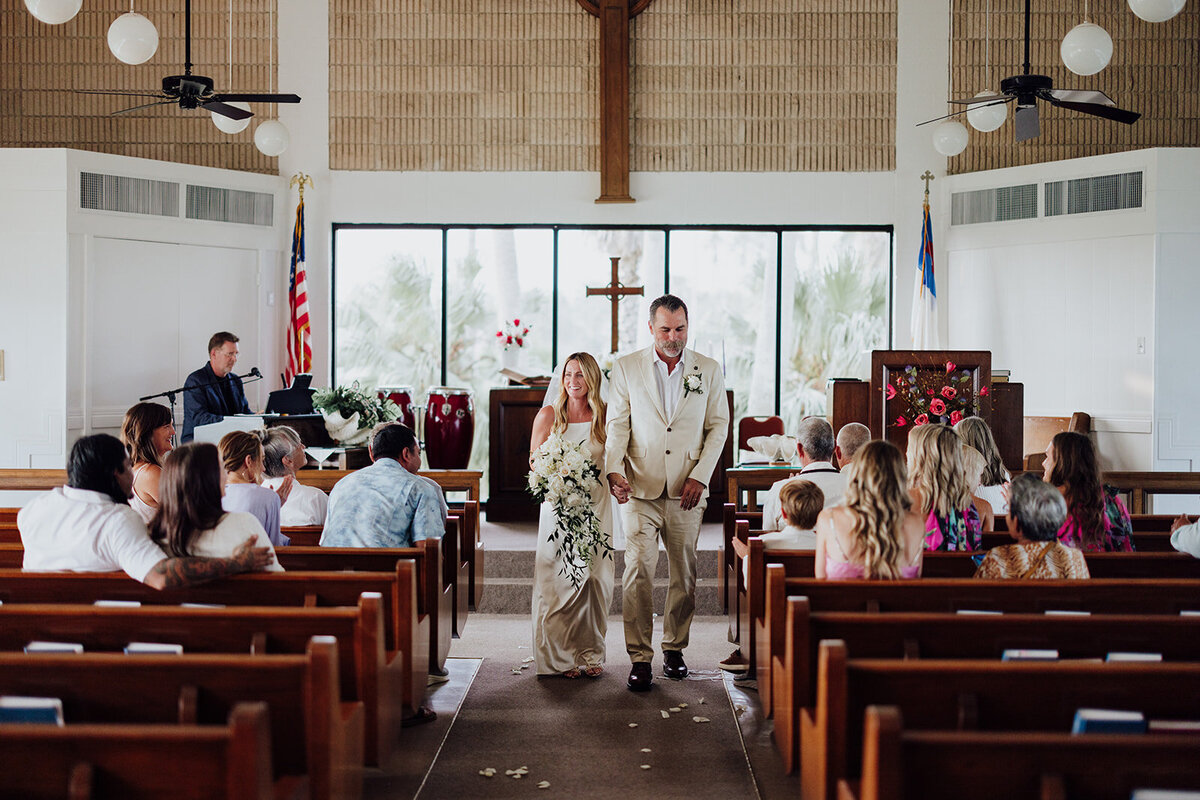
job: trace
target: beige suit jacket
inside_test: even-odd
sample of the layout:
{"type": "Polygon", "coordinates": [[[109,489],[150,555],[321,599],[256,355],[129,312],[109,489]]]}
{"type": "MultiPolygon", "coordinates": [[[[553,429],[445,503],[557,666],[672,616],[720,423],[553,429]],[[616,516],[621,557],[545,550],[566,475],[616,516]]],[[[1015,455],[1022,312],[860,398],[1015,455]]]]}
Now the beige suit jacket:
{"type": "Polygon", "coordinates": [[[722,372],[716,361],[685,348],[679,369],[684,369],[684,376],[699,375],[701,380],[701,393],[684,392],[672,417],[668,419],[660,399],[654,372],[652,347],[623,357],[615,362],[610,375],[610,395],[607,413],[606,474],[619,473],[631,483],[634,497],[656,500],[666,490],[668,498],[679,498],[686,478],[692,478],[707,486],[720,459],[728,433],[729,414],[722,372]]]}

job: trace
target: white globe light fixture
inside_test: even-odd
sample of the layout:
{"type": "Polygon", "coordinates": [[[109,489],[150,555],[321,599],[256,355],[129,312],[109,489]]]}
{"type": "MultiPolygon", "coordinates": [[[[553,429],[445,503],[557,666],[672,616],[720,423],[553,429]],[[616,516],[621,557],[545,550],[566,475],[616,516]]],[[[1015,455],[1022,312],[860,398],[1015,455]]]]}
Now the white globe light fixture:
{"type": "Polygon", "coordinates": [[[62,24],[74,18],[82,6],[82,0],[24,0],[26,8],[38,20],[47,24],[62,24]]]}
{"type": "MultiPolygon", "coordinates": [[[[251,121],[252,117],[248,117],[238,120],[233,119],[218,113],[215,111],[210,112],[214,124],[218,129],[227,134],[236,134],[246,129],[251,121]]],[[[231,101],[224,104],[246,111],[251,111],[250,107],[248,103],[240,101],[231,101]]]]}
{"type": "Polygon", "coordinates": [[[1062,40],[1060,47],[1061,58],[1066,67],[1076,74],[1086,76],[1098,73],[1109,64],[1113,51],[1113,43],[1111,37],[1102,27],[1090,22],[1083,22],[1071,29],[1062,40]]]}
{"type": "Polygon", "coordinates": [[[156,28],[152,22],[143,15],[130,11],[116,18],[109,27],[107,34],[107,41],[110,50],[117,59],[127,64],[136,65],[148,61],[156,52],[159,40],[156,28]]]}
{"type": "Polygon", "coordinates": [[[968,143],[968,132],[965,126],[959,121],[944,121],[935,127],[933,133],[933,144],[936,151],[945,156],[956,156],[964,151],[968,143]]]}
{"type": "MultiPolygon", "coordinates": [[[[966,116],[970,125],[980,132],[990,132],[998,129],[1004,124],[1007,118],[1007,103],[1002,101],[993,101],[989,103],[969,104],[966,116]]],[[[984,91],[977,93],[976,97],[993,96],[991,92],[984,91]]]]}
{"type": "MultiPolygon", "coordinates": [[[[1128,0],[1128,5],[1135,15],[1146,22],[1157,23],[1166,21],[1177,15],[1184,7],[1186,0],[1128,0]]],[[[29,0],[26,0],[28,6],[29,0]]]]}
{"type": "Polygon", "coordinates": [[[286,127],[277,120],[268,120],[258,125],[254,133],[255,146],[265,155],[275,157],[286,151],[290,143],[290,135],[286,127]]]}

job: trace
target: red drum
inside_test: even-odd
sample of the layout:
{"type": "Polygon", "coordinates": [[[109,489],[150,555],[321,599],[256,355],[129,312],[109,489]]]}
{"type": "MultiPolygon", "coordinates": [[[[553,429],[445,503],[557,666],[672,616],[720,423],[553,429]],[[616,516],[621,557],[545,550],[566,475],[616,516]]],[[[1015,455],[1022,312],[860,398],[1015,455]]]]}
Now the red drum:
{"type": "Polygon", "coordinates": [[[469,389],[445,387],[436,387],[428,390],[425,417],[425,451],[430,469],[467,469],[473,444],[474,424],[474,414],[472,396],[469,389]]]}
{"type": "Polygon", "coordinates": [[[412,400],[413,391],[411,387],[405,386],[379,386],[377,390],[379,398],[392,400],[400,409],[400,415],[399,420],[415,432],[416,428],[416,407],[412,400]]]}

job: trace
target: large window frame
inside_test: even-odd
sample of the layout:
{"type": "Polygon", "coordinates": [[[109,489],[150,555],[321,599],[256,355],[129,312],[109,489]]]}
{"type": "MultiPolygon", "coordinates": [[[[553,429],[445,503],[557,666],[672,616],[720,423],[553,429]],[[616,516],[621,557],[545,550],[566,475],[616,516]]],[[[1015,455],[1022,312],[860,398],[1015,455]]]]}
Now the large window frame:
{"type": "Polygon", "coordinates": [[[887,310],[885,324],[888,350],[893,347],[893,321],[895,313],[895,231],[892,225],[736,225],[708,224],[698,225],[676,224],[641,225],[624,224],[496,223],[332,223],[330,296],[330,372],[333,385],[337,385],[337,243],[339,232],[354,230],[433,230],[441,232],[440,382],[444,385],[447,379],[449,250],[448,243],[450,230],[552,230],[552,342],[551,347],[552,363],[558,364],[560,247],[559,236],[561,231],[611,230],[654,231],[664,233],[663,282],[666,292],[671,292],[670,269],[671,233],[675,231],[751,232],[772,233],[776,235],[776,307],[774,360],[774,414],[781,414],[781,397],[783,344],[782,340],[784,235],[792,232],[811,233],[829,232],[864,233],[887,233],[888,239],[887,310]]]}

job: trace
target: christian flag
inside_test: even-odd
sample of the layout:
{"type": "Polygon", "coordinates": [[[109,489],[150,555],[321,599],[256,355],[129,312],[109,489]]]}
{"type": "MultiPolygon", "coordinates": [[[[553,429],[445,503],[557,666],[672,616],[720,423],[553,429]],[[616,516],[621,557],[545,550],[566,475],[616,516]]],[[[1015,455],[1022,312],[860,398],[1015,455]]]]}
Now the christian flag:
{"type": "Polygon", "coordinates": [[[914,292],[911,319],[911,329],[912,345],[913,349],[938,349],[938,322],[931,222],[927,194],[923,206],[923,220],[921,241],[914,292]]]}
{"type": "Polygon", "coordinates": [[[310,372],[312,367],[311,335],[305,264],[304,225],[304,204],[302,198],[297,206],[296,219],[293,235],[288,297],[289,307],[285,379],[289,386],[296,374],[310,372]]]}

